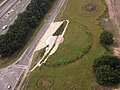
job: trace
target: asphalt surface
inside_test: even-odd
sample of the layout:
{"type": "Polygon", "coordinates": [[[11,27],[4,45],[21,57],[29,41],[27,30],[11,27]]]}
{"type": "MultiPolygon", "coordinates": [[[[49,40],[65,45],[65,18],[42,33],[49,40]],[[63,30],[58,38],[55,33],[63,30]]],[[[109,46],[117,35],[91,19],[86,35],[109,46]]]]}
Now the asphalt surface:
{"type": "MultiPolygon", "coordinates": [[[[2,28],[4,25],[7,25],[9,26],[14,23],[14,20],[16,19],[19,13],[23,12],[26,9],[27,5],[30,3],[31,0],[22,0],[22,1],[18,0],[15,3],[12,3],[12,6],[9,9],[7,9],[7,11],[3,14],[3,16],[0,18],[0,34],[5,34],[7,32],[8,28],[5,30],[2,29],[2,28]]],[[[6,6],[4,6],[5,8],[6,6]]],[[[6,4],[5,4],[6,5],[6,4]]],[[[7,8],[8,8],[8,7],[7,8]]]]}
{"type": "Polygon", "coordinates": [[[14,90],[15,87],[19,81],[20,77],[25,69],[25,73],[21,81],[20,82],[20,83],[17,90],[19,90],[19,89],[21,86],[23,82],[26,77],[26,76],[29,71],[32,59],[31,58],[33,54],[36,47],[41,39],[45,33],[46,31],[49,27],[52,22],[54,22],[55,19],[62,7],[65,1],[66,0],[58,0],[57,5],[56,3],[55,7],[50,14],[48,19],[47,20],[44,24],[43,26],[40,30],[35,38],[32,42],[28,47],[21,57],[20,56],[19,63],[17,64],[13,64],[7,67],[8,68],[1,69],[0,80],[0,90],[8,90],[7,87],[8,86],[9,86],[10,84],[11,88],[10,90],[14,90]]]}
{"type": "Polygon", "coordinates": [[[53,11],[51,13],[48,19],[38,33],[36,37],[30,45],[24,55],[23,57],[22,55],[21,61],[20,59],[19,65],[27,65],[29,61],[29,60],[31,57],[37,45],[45,33],[46,31],[49,27],[52,22],[54,22],[54,21],[60,10],[61,9],[61,5],[63,5],[65,0],[59,0],[59,1],[57,5],[53,11]]]}
{"type": "Polygon", "coordinates": [[[0,72],[0,90],[7,90],[9,89],[6,87],[11,86],[13,87],[19,80],[20,76],[22,73],[24,69],[23,68],[15,67],[10,67],[12,68],[5,69],[5,70],[0,72]]]}

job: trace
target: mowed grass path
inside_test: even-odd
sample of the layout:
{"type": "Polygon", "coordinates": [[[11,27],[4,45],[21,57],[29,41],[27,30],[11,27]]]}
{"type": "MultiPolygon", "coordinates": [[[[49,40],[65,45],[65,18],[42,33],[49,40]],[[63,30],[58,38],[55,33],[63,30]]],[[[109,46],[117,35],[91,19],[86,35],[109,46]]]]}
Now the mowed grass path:
{"type": "MultiPolygon", "coordinates": [[[[37,87],[37,82],[40,77],[45,75],[53,77],[54,81],[54,85],[49,89],[48,90],[94,90],[94,76],[92,70],[92,65],[94,58],[95,58],[105,53],[106,52],[102,46],[100,45],[99,40],[99,36],[102,29],[101,28],[99,25],[98,21],[96,19],[100,17],[104,12],[105,11],[105,7],[101,0],[69,0],[69,2],[63,14],[58,16],[57,20],[68,19],[69,19],[71,24],[69,26],[65,35],[65,37],[68,36],[68,33],[71,29],[75,31],[78,30],[77,23],[76,25],[72,23],[76,22],[85,26],[89,29],[89,31],[92,36],[92,46],[89,52],[84,56],[80,59],[71,64],[65,65],[58,67],[51,67],[43,66],[39,68],[38,68],[33,72],[32,73],[28,78],[29,82],[26,83],[26,85],[25,90],[41,90],[41,89],[37,87]],[[88,15],[87,15],[83,13],[82,12],[81,8],[85,3],[89,3],[87,2],[92,2],[96,4],[98,7],[98,11],[92,14],[88,15]],[[68,88],[66,89],[66,84],[70,83],[68,82],[74,82],[77,84],[77,88],[76,89],[72,89],[68,88]]],[[[72,38],[72,35],[76,33],[72,33],[70,35],[72,38]]],[[[69,47],[69,44],[68,46],[69,48],[67,49],[71,49],[73,47],[69,47]]],[[[60,53],[63,53],[65,51],[60,51],[60,53]]],[[[76,41],[72,42],[70,43],[76,43],[76,41]]],[[[76,35],[82,35],[77,33],[76,35]]],[[[55,53],[56,56],[57,58],[57,54],[55,53]]],[[[73,53],[76,51],[72,51],[73,53]]],[[[77,39],[77,36],[76,37],[77,39]]],[[[62,44],[61,45],[62,47],[62,44]]]]}

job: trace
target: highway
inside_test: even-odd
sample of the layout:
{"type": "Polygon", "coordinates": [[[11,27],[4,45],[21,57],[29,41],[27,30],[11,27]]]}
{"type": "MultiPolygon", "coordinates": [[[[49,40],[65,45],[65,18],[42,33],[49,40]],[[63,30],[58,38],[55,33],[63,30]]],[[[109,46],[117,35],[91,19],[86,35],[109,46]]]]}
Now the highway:
{"type": "MultiPolygon", "coordinates": [[[[0,34],[5,34],[7,32],[8,28],[6,30],[2,30],[2,28],[4,25],[7,25],[9,26],[14,23],[14,21],[17,17],[19,13],[23,12],[26,8],[28,4],[30,3],[30,0],[15,0],[14,3],[12,3],[12,5],[9,6],[9,8],[7,7],[7,11],[6,12],[4,12],[4,14],[2,14],[0,19],[0,34]],[[16,2],[15,2],[16,1],[16,2]]],[[[7,2],[4,7],[5,9],[7,2]]],[[[2,8],[1,9],[2,9],[2,8]]],[[[1,10],[2,11],[2,10],[1,10]]],[[[4,11],[4,10],[3,11],[4,11]]]]}
{"type": "Polygon", "coordinates": [[[0,18],[2,18],[6,12],[8,12],[11,7],[18,1],[16,0],[7,0],[0,8],[0,18]]]}
{"type": "Polygon", "coordinates": [[[35,38],[25,51],[21,57],[19,59],[19,63],[17,64],[13,64],[9,66],[8,67],[1,70],[0,77],[0,88],[2,88],[2,90],[8,90],[7,87],[9,85],[11,86],[11,90],[14,90],[15,87],[19,81],[19,79],[25,69],[25,71],[24,75],[22,79],[23,80],[21,80],[17,90],[19,90],[27,75],[29,71],[31,63],[32,63],[32,59],[31,59],[35,49],[41,39],[49,27],[52,22],[54,22],[54,21],[61,9],[65,1],[66,0],[58,0],[57,3],[51,12],[47,20],[42,27],[35,38]],[[10,73],[12,73],[11,77],[10,74],[10,73]],[[7,79],[4,77],[8,77],[7,79]]]}

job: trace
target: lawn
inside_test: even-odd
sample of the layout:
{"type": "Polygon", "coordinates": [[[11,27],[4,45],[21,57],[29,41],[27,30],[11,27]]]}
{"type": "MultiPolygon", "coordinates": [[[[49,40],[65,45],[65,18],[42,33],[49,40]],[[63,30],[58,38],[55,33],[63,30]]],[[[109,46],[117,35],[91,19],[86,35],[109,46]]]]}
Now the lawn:
{"type": "Polygon", "coordinates": [[[94,58],[95,58],[106,53],[105,49],[100,45],[99,41],[99,37],[100,33],[102,30],[101,26],[99,24],[98,18],[103,14],[106,8],[102,1],[104,0],[69,0],[69,2],[66,7],[65,11],[63,6],[64,13],[63,11],[61,11],[56,20],[61,20],[66,19],[70,20],[70,23],[68,27],[64,37],[64,41],[60,46],[56,52],[49,58],[46,64],[41,67],[36,69],[36,70],[31,73],[30,73],[25,82],[25,87],[21,89],[23,90],[101,90],[95,82],[95,81],[92,69],[92,65],[94,58]],[[39,81],[43,76],[50,77],[51,77],[52,82],[49,80],[45,79],[41,81],[39,81]],[[82,54],[84,50],[87,50],[83,56],[81,58],[81,52],[82,54]],[[54,65],[58,64],[57,67],[48,67],[51,66],[56,66],[54,65]],[[84,49],[87,48],[88,48],[89,45],[91,45],[89,49],[84,49]],[[88,3],[89,7],[85,7],[88,3]],[[38,86],[38,82],[42,82],[39,84],[38,86]],[[42,88],[39,87],[44,87],[44,89],[42,88]],[[50,66],[45,66],[48,65],[50,66]],[[52,83],[54,84],[49,84],[52,83]]]}

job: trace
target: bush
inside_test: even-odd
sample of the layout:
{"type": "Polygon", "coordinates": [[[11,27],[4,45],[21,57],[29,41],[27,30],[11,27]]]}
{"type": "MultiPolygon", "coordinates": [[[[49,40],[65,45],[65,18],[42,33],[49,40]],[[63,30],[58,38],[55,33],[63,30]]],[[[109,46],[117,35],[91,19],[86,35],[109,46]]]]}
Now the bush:
{"type": "Polygon", "coordinates": [[[112,86],[117,84],[120,83],[120,71],[119,71],[116,69],[109,67],[111,66],[104,65],[99,67],[98,68],[96,71],[96,75],[97,81],[100,85],[107,86],[112,86]]]}
{"type": "Polygon", "coordinates": [[[120,83],[120,59],[118,57],[114,56],[106,55],[107,56],[102,56],[94,60],[93,68],[94,70],[97,81],[100,85],[107,86],[111,86],[116,85],[120,83]]]}
{"type": "Polygon", "coordinates": [[[105,31],[103,31],[100,36],[100,43],[103,45],[109,45],[113,43],[113,34],[109,32],[105,31]]]}

